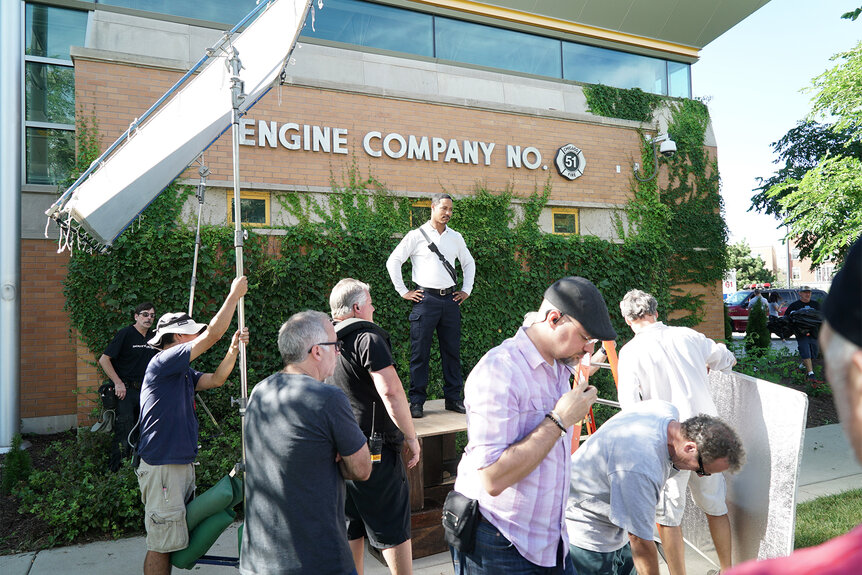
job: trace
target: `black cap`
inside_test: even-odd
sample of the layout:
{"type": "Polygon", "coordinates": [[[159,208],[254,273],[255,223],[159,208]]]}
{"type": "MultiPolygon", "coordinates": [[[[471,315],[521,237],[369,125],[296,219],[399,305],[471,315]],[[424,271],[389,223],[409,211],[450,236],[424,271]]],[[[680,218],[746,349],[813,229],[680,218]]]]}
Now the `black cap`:
{"type": "Polygon", "coordinates": [[[823,307],[824,316],[834,330],[857,346],[862,348],[862,237],[859,237],[851,248],[847,256],[843,267],[833,279],[829,292],[823,307]]]}
{"type": "Polygon", "coordinates": [[[561,312],[574,318],[581,323],[590,336],[605,341],[615,340],[618,336],[611,324],[609,315],[605,301],[594,284],[583,277],[570,276],[558,280],[545,291],[544,298],[553,304],[561,312]]]}

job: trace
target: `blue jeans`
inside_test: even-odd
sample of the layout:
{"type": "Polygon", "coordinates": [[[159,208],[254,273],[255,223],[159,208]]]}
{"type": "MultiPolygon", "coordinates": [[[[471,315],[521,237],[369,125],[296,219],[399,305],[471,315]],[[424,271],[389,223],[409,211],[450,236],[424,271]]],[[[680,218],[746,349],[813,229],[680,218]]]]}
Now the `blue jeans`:
{"type": "MultiPolygon", "coordinates": [[[[567,553],[562,561],[555,567],[544,567],[536,565],[523,557],[512,544],[491,524],[486,521],[480,521],[477,527],[474,550],[468,554],[464,554],[450,547],[454,569],[456,575],[577,575],[571,559],[567,553]]],[[[559,546],[562,547],[562,539],[559,546]]]]}

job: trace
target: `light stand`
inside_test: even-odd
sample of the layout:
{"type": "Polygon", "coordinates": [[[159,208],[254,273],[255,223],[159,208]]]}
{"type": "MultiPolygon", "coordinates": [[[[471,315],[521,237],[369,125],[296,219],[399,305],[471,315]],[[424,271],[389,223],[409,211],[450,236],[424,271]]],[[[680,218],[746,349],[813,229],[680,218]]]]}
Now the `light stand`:
{"type": "Polygon", "coordinates": [[[675,153],[677,149],[676,143],[671,139],[669,134],[665,133],[654,137],[651,142],[653,148],[654,168],[652,175],[648,177],[641,177],[638,164],[635,162],[634,175],[637,180],[641,182],[647,182],[655,179],[658,173],[658,159],[659,153],[668,158],[672,157],[675,153]],[[658,144],[662,145],[657,149],[658,144]]]}

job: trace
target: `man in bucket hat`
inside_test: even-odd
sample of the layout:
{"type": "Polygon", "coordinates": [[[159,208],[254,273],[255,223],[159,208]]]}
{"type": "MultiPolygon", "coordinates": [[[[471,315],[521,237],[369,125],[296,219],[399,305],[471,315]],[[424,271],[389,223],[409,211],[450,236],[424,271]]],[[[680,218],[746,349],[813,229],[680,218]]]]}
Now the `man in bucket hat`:
{"type": "Polygon", "coordinates": [[[136,472],[145,509],[145,526],[147,533],[147,551],[143,570],[145,575],[159,575],[171,573],[170,553],[188,547],[185,506],[194,493],[195,485],[194,461],[197,454],[198,422],[194,412],[195,391],[220,387],[232,371],[238,354],[239,341],[248,342],[248,328],[236,332],[224,358],[214,373],[202,373],[190,368],[190,362],[211,348],[228,329],[239,299],[247,293],[247,279],[243,276],[234,280],[226,300],[208,325],[197,323],[185,313],[169,313],[160,317],[155,334],[148,344],[162,350],[149,362],[141,391],[140,438],[137,449],[141,462],[136,472]]]}
{"type": "Polygon", "coordinates": [[[515,335],[487,353],[472,370],[465,386],[469,441],[458,469],[455,491],[477,501],[481,516],[476,529],[473,551],[463,552],[452,548],[453,561],[457,575],[541,573],[575,574],[569,554],[564,515],[570,472],[571,431],[574,424],[584,418],[596,397],[596,389],[583,382],[569,383],[571,375],[567,365],[577,363],[584,354],[593,352],[596,341],[617,339],[603,298],[591,281],[579,277],[565,277],[547,289],[539,311],[530,315],[529,325],[520,328],[515,335]]]}

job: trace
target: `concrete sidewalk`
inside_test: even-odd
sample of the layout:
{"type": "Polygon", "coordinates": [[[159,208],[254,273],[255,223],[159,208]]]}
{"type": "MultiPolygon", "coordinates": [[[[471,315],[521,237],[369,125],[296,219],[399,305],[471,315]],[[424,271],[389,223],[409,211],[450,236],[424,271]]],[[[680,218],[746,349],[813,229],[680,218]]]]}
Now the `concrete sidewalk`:
{"type": "MultiPolygon", "coordinates": [[[[141,573],[145,549],[144,537],[133,537],[119,540],[58,548],[32,553],[0,557],[0,572],[4,575],[120,575],[141,573]]],[[[857,462],[839,425],[830,425],[806,430],[797,501],[802,502],[822,496],[862,487],[862,467],[857,462]]],[[[453,570],[449,554],[443,553],[414,561],[414,574],[419,575],[453,575],[453,570]]],[[[235,557],[237,553],[236,526],[231,526],[219,539],[208,554],[235,557]]],[[[232,567],[203,565],[193,568],[192,573],[203,575],[225,575],[238,572],[232,567]]],[[[375,559],[366,554],[366,575],[386,575],[389,571],[375,559]]],[[[711,566],[693,559],[687,571],[694,575],[706,573],[711,566]]],[[[662,572],[667,573],[666,567],[662,564],[662,572]]]]}

